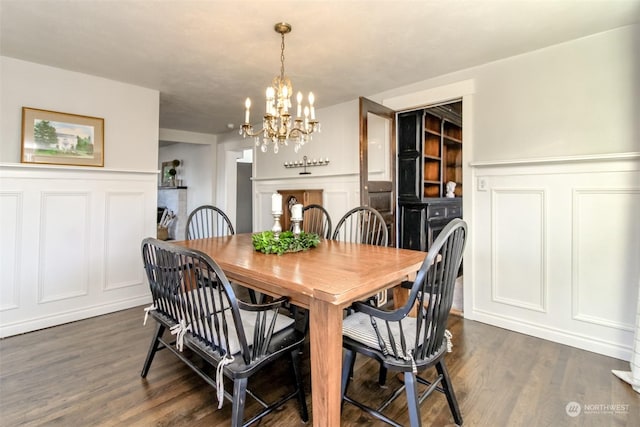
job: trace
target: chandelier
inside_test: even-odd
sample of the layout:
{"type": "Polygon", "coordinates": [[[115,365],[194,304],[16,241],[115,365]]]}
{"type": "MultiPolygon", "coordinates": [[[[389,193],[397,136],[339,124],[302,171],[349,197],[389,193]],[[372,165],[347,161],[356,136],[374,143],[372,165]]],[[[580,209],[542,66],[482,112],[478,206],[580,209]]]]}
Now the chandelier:
{"type": "Polygon", "coordinates": [[[255,137],[256,147],[260,146],[262,152],[267,152],[269,144],[273,144],[273,152],[277,154],[281,145],[288,145],[289,140],[294,143],[295,152],[299,151],[300,147],[311,139],[311,135],[315,130],[319,131],[319,123],[315,118],[314,95],[310,91],[308,97],[308,105],[302,106],[303,96],[301,92],[297,92],[297,105],[295,119],[292,119],[290,111],[292,107],[291,98],[293,91],[290,79],[285,75],[284,62],[285,34],[291,32],[292,26],[286,23],[277,23],[274,28],[281,36],[281,59],[280,75],[274,78],[272,84],[266,91],[266,111],[263,118],[263,129],[254,132],[250,119],[251,100],[247,98],[245,102],[245,119],[239,133],[244,137],[248,136],[255,137]]]}

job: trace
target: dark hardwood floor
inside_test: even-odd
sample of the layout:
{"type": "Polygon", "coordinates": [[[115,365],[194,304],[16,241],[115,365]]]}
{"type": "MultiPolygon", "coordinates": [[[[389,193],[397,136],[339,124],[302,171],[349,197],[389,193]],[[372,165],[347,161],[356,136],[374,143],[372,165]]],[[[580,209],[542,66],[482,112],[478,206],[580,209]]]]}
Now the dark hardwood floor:
{"type": "MultiPolygon", "coordinates": [[[[139,376],[154,327],[152,320],[143,328],[143,307],[107,315],[0,340],[0,425],[130,426],[211,426],[228,424],[231,406],[228,402],[218,411],[214,390],[182,364],[170,352],[159,352],[146,379],[139,376]]],[[[466,426],[640,426],[640,397],[628,386],[610,373],[611,369],[629,369],[626,362],[452,316],[449,321],[454,343],[453,352],[446,357],[466,426]],[[566,407],[570,401],[581,404],[582,412],[576,417],[567,416],[566,407]],[[618,405],[615,409],[596,405],[618,405]]],[[[377,385],[377,364],[358,360],[350,393],[359,399],[369,395],[372,402],[380,401],[386,391],[377,385]]],[[[435,392],[421,407],[423,424],[427,426],[454,425],[444,395],[435,392]]],[[[267,396],[278,396],[289,390],[291,380],[285,376],[283,366],[274,366],[262,375],[252,385],[267,396]]],[[[297,426],[301,424],[295,399],[260,423],[264,426],[297,426]]],[[[342,417],[342,426],[382,425],[352,406],[346,404],[342,417]]],[[[387,412],[403,423],[408,423],[403,398],[399,398],[387,412]]],[[[303,360],[307,392],[310,388],[308,351],[303,360]]],[[[248,398],[247,415],[256,408],[248,398]]],[[[306,395],[312,417],[311,397],[306,395]]],[[[397,381],[395,377],[387,380],[391,384],[397,381]]]]}

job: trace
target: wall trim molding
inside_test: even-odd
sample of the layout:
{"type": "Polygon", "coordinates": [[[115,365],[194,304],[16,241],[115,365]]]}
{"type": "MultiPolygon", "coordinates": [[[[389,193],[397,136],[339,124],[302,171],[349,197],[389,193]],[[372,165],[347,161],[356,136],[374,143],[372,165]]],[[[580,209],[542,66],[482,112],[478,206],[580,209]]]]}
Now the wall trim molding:
{"type": "Polygon", "coordinates": [[[138,170],[116,169],[99,167],[72,166],[74,167],[58,165],[36,164],[10,163],[0,163],[0,172],[4,169],[13,171],[26,170],[30,171],[39,170],[48,172],[52,171],[69,172],[82,172],[123,173],[132,174],[153,175],[157,175],[161,172],[158,170],[138,170]]]}
{"type": "Polygon", "coordinates": [[[627,153],[617,153],[575,156],[568,156],[541,158],[524,159],[502,160],[488,161],[470,162],[468,166],[476,168],[508,166],[515,166],[538,165],[565,163],[574,163],[597,162],[610,161],[631,160],[640,159],[640,152],[629,152],[627,153]]]}
{"type": "Polygon", "coordinates": [[[255,182],[274,181],[306,180],[323,179],[332,179],[342,177],[359,177],[359,172],[354,172],[352,173],[331,174],[321,175],[315,175],[311,176],[307,175],[301,176],[293,176],[271,177],[262,177],[258,178],[252,177],[251,180],[255,182]]]}

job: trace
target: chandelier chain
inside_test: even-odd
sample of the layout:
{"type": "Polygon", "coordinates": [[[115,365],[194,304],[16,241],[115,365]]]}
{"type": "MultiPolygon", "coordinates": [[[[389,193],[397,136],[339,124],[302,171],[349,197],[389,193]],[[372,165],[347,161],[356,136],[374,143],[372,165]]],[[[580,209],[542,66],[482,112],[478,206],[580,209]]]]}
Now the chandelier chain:
{"type": "Polygon", "coordinates": [[[284,77],[285,73],[284,69],[285,55],[284,57],[285,41],[285,37],[284,33],[282,34],[281,35],[281,69],[281,73],[280,78],[281,76],[281,81],[284,81],[284,77]]]}

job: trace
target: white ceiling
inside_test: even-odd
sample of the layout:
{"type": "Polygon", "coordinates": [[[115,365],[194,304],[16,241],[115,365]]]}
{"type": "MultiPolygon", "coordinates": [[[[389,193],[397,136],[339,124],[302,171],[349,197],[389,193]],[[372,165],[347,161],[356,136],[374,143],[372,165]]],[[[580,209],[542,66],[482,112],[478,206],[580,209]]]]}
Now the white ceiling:
{"type": "MultiPolygon", "coordinates": [[[[285,66],[295,91],[314,91],[318,108],[373,94],[453,71],[466,68],[640,21],[640,0],[425,0],[279,1],[99,0],[0,0],[0,54],[29,61],[103,77],[160,90],[160,127],[207,133],[226,133],[228,122],[237,126],[243,119],[243,101],[248,95],[261,107],[265,88],[279,71],[280,37],[273,29],[275,22],[286,21],[294,27],[286,37],[285,66]]],[[[264,113],[256,107],[253,118],[264,113]]]]}

